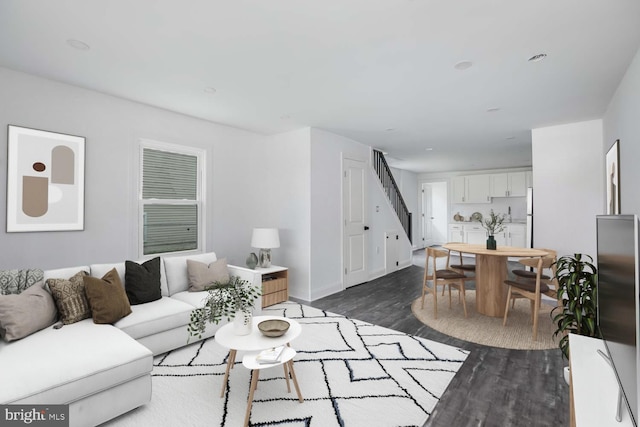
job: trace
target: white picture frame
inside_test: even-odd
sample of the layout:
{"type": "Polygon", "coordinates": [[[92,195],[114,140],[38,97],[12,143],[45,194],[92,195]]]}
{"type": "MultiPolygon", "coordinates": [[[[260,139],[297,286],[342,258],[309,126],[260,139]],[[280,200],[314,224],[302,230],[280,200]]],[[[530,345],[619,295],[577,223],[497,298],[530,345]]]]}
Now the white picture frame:
{"type": "Polygon", "coordinates": [[[67,231],[84,230],[84,208],[85,138],[82,137],[10,125],[8,129],[7,206],[7,232],[67,231]]]}

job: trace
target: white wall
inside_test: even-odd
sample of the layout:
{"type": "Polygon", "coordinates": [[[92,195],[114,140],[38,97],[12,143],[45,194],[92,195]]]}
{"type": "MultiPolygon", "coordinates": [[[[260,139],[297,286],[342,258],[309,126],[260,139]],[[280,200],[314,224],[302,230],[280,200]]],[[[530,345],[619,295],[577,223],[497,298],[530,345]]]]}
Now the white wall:
{"type": "Polygon", "coordinates": [[[311,264],[313,274],[310,292],[310,299],[316,299],[342,290],[343,282],[342,254],[343,250],[342,231],[342,161],[343,155],[348,158],[364,161],[369,169],[369,147],[338,135],[315,128],[311,130],[311,264]]]}
{"type": "MultiPolygon", "coordinates": [[[[603,149],[601,155],[603,159],[608,149],[615,140],[620,139],[620,169],[621,213],[626,214],[640,214],[640,193],[638,189],[640,182],[640,169],[638,165],[640,157],[640,51],[637,52],[631,63],[608,108],[604,117],[604,134],[603,149]]],[[[603,195],[602,202],[604,211],[606,200],[603,195]]],[[[604,173],[602,177],[604,183],[604,173]]]]}
{"type": "Polygon", "coordinates": [[[305,300],[309,300],[311,270],[310,261],[310,232],[311,200],[310,196],[311,178],[309,171],[311,167],[310,138],[310,129],[307,128],[270,137],[268,142],[259,151],[261,160],[264,164],[264,171],[259,176],[258,194],[254,194],[260,203],[257,207],[258,221],[253,226],[258,227],[274,227],[279,229],[281,247],[272,251],[272,264],[289,267],[289,292],[291,296],[305,300]]]}
{"type": "MultiPolygon", "coordinates": [[[[368,204],[367,217],[370,228],[367,243],[368,252],[367,265],[370,279],[384,274],[384,232],[393,229],[402,232],[400,224],[382,190],[378,179],[370,166],[370,147],[338,135],[315,128],[311,130],[311,273],[310,297],[313,300],[341,290],[343,281],[342,264],[342,156],[365,161],[369,169],[368,180],[368,204]],[[376,213],[376,206],[381,207],[376,213]]],[[[401,265],[410,265],[410,247],[406,236],[399,250],[401,254],[401,265]]]]}
{"type": "Polygon", "coordinates": [[[3,202],[0,209],[0,268],[51,268],[138,258],[137,237],[136,170],[138,138],[144,138],[207,149],[208,162],[207,191],[207,250],[215,250],[220,256],[227,256],[231,263],[243,265],[250,248],[251,229],[259,212],[259,201],[250,197],[262,176],[260,170],[262,163],[260,156],[247,155],[260,147],[266,140],[263,136],[72,86],[0,68],[0,130],[0,153],[7,153],[6,125],[10,124],[86,137],[85,180],[85,231],[66,232],[6,233],[6,156],[0,156],[0,198],[3,202]]]}
{"type": "Polygon", "coordinates": [[[602,151],[603,137],[603,120],[588,121],[532,130],[533,185],[534,189],[534,247],[557,249],[559,256],[581,253],[596,257],[596,215],[603,213],[604,163],[602,151]]]}

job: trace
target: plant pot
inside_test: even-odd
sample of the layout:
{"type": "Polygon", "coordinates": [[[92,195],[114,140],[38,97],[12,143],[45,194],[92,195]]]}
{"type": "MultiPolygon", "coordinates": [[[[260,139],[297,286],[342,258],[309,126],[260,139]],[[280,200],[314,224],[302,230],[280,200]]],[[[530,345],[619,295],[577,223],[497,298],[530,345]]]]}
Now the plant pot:
{"type": "Polygon", "coordinates": [[[252,314],[249,310],[248,312],[238,310],[240,311],[236,311],[235,316],[233,320],[233,330],[236,335],[249,335],[252,331],[252,314]]]}
{"type": "Polygon", "coordinates": [[[494,236],[490,235],[487,240],[486,243],[486,248],[490,250],[496,250],[497,248],[497,244],[494,236]]]}

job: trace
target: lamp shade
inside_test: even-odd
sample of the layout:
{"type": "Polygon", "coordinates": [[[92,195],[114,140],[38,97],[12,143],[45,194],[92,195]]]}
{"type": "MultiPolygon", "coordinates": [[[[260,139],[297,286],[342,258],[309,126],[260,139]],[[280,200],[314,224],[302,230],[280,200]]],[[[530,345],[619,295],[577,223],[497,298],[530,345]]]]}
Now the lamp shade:
{"type": "Polygon", "coordinates": [[[252,235],[251,246],[257,248],[280,248],[280,243],[278,229],[274,228],[254,228],[252,235]]]}

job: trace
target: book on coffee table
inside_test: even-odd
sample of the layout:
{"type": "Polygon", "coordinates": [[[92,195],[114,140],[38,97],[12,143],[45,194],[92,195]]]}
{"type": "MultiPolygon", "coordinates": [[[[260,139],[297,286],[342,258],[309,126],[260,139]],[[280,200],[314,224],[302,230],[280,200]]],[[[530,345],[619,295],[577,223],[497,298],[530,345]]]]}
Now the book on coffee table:
{"type": "Polygon", "coordinates": [[[268,364],[275,363],[279,361],[283,351],[284,351],[284,346],[277,347],[261,351],[256,358],[256,362],[260,364],[268,364]]]}

